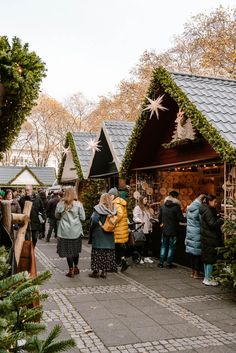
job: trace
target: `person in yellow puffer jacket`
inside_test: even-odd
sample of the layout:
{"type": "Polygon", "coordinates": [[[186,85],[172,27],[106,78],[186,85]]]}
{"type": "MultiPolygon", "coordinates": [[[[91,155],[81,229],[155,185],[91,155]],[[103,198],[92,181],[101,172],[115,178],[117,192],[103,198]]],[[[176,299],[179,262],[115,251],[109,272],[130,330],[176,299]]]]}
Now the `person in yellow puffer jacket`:
{"type": "Polygon", "coordinates": [[[117,188],[111,188],[108,193],[111,197],[112,201],[116,208],[117,212],[117,224],[114,231],[115,250],[116,256],[117,265],[122,267],[121,268],[121,272],[125,271],[128,267],[127,261],[126,261],[125,257],[125,253],[126,249],[125,245],[128,241],[129,236],[128,233],[128,224],[127,207],[126,209],[127,202],[123,199],[119,197],[119,194],[117,188]]]}

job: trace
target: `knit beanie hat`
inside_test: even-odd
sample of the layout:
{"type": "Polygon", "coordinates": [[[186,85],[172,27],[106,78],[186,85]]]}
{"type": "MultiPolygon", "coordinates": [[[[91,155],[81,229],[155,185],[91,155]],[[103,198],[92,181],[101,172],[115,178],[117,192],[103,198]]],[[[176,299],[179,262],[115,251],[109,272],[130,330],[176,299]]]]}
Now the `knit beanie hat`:
{"type": "Polygon", "coordinates": [[[177,191],[173,190],[174,191],[169,192],[169,195],[175,198],[176,198],[180,195],[179,194],[177,191]]]}
{"type": "Polygon", "coordinates": [[[119,193],[116,187],[112,188],[108,191],[108,194],[113,195],[117,197],[119,194],[119,193]]]}

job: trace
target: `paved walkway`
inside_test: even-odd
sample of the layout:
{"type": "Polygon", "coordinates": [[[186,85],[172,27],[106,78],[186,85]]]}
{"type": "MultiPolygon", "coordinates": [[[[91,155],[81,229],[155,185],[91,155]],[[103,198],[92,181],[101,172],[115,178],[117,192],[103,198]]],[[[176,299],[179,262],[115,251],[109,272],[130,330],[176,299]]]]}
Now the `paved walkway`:
{"type": "Polygon", "coordinates": [[[175,269],[157,269],[157,263],[141,265],[132,265],[125,273],[109,274],[107,279],[95,279],[87,277],[90,270],[90,248],[85,239],[79,265],[81,274],[72,279],[66,277],[67,264],[65,259],[60,259],[56,253],[56,243],[54,239],[50,243],[40,240],[37,245],[37,252],[38,270],[50,269],[53,273],[52,279],[44,285],[44,290],[50,295],[44,306],[44,320],[48,325],[49,329],[57,323],[61,323],[63,327],[62,338],[74,337],[78,348],[69,352],[96,353],[100,352],[125,353],[173,352],[180,351],[187,353],[193,352],[210,353],[225,353],[236,352],[236,302],[229,293],[222,292],[221,288],[206,287],[198,280],[190,278],[188,269],[179,266],[175,269]]]}

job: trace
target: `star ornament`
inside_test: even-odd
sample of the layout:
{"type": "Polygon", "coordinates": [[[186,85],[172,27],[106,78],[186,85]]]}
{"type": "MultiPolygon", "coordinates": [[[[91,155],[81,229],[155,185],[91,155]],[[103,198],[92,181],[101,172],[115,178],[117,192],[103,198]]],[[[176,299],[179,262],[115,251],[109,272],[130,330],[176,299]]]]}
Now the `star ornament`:
{"type": "Polygon", "coordinates": [[[62,153],[63,155],[67,155],[70,151],[70,147],[64,148],[66,147],[62,147],[62,153]]]}
{"type": "Polygon", "coordinates": [[[86,142],[88,146],[87,146],[86,150],[92,150],[93,153],[101,151],[100,147],[102,146],[99,145],[100,141],[97,141],[93,139],[89,139],[88,141],[84,141],[86,142]]]}
{"type": "Polygon", "coordinates": [[[149,104],[142,110],[145,111],[150,111],[150,120],[155,112],[158,120],[159,118],[159,110],[165,111],[169,109],[165,107],[162,104],[163,99],[164,95],[161,95],[163,96],[159,96],[156,100],[149,99],[151,98],[146,97],[149,102],[149,104]]]}

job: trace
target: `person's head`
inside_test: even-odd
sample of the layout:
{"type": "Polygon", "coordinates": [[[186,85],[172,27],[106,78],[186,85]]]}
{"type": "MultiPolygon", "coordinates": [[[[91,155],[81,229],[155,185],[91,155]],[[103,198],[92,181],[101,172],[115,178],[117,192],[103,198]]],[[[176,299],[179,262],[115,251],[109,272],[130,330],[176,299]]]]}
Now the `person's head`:
{"type": "Polygon", "coordinates": [[[76,198],[75,189],[73,187],[69,187],[64,190],[64,194],[63,196],[64,202],[66,206],[66,208],[71,208],[73,204],[73,202],[76,198]]]}
{"type": "Polygon", "coordinates": [[[179,194],[177,191],[173,190],[169,192],[169,196],[170,196],[174,198],[178,198],[179,194]]]}
{"type": "Polygon", "coordinates": [[[147,206],[148,200],[146,196],[140,196],[138,200],[138,204],[140,207],[142,209],[147,206]]]}
{"type": "Polygon", "coordinates": [[[16,198],[18,196],[18,192],[15,188],[15,190],[12,190],[13,198],[16,198]]]}
{"type": "Polygon", "coordinates": [[[215,195],[206,195],[206,204],[210,206],[211,207],[212,207],[216,208],[217,204],[217,200],[215,195]]]}
{"type": "Polygon", "coordinates": [[[197,201],[198,200],[202,203],[206,203],[206,195],[205,194],[201,194],[197,197],[197,201]]]}
{"type": "Polygon", "coordinates": [[[99,203],[100,204],[104,205],[105,207],[111,211],[113,210],[113,205],[112,200],[110,194],[106,193],[105,193],[101,195],[99,203]]]}
{"type": "Polygon", "coordinates": [[[108,193],[110,196],[112,200],[119,196],[119,193],[116,187],[112,188],[108,191],[108,193]]]}
{"type": "Polygon", "coordinates": [[[25,195],[28,196],[32,196],[33,192],[33,188],[32,185],[26,185],[25,190],[25,195]]]}
{"type": "Polygon", "coordinates": [[[8,200],[12,200],[13,198],[13,193],[11,189],[7,189],[5,195],[5,199],[8,200]]]}

